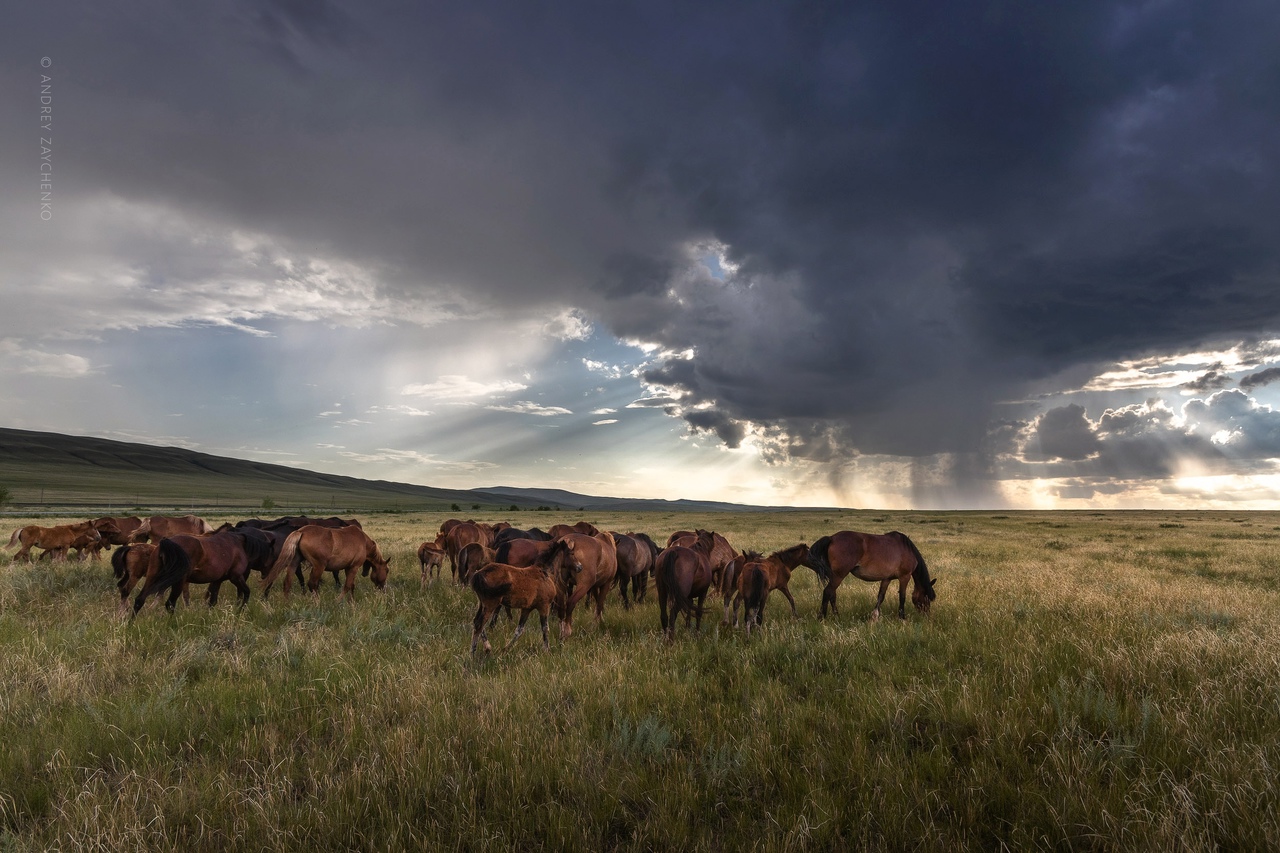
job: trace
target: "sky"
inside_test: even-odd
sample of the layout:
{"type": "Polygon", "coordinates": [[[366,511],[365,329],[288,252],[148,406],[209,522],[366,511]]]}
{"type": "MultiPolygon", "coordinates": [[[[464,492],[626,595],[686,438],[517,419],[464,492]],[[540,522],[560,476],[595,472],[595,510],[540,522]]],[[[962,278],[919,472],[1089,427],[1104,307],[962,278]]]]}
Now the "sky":
{"type": "Polygon", "coordinates": [[[581,3],[165,2],[70,3],[57,0],[7,9],[0,60],[0,425],[162,444],[328,472],[446,487],[552,487],[599,495],[878,508],[1280,508],[1280,7],[1271,0],[1108,2],[581,3]]]}

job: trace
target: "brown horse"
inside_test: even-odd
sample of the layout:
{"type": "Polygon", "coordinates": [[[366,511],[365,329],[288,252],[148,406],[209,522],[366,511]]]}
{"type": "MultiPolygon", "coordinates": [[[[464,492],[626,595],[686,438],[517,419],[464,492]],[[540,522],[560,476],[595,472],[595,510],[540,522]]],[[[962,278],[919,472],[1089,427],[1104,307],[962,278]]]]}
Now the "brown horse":
{"type": "Polygon", "coordinates": [[[648,578],[653,569],[655,561],[660,550],[656,544],[646,533],[622,533],[612,532],[612,536],[616,545],[618,569],[617,574],[617,584],[624,608],[630,610],[631,602],[628,597],[628,584],[634,599],[637,603],[642,600],[646,591],[648,578]]]}
{"type": "Polygon", "coordinates": [[[210,608],[216,604],[221,583],[230,580],[237,590],[239,608],[248,603],[251,592],[247,582],[250,561],[244,547],[245,539],[231,531],[201,536],[180,534],[162,539],[149,560],[143,588],[133,603],[133,616],[137,614],[149,596],[171,589],[165,608],[171,611],[187,584],[209,584],[207,599],[210,608]]]}
{"type": "MultiPolygon", "coordinates": [[[[789,591],[788,586],[792,572],[800,565],[809,566],[809,548],[807,544],[801,543],[784,550],[775,552],[765,559],[754,552],[749,552],[736,560],[742,567],[754,563],[759,565],[767,578],[769,592],[776,590],[782,593],[791,606],[793,617],[798,615],[794,599],[789,591]]],[[[737,614],[739,602],[746,599],[743,589],[744,578],[737,577],[733,589],[724,591],[724,624],[728,624],[731,604],[733,613],[732,626],[737,627],[737,614]]],[[[725,571],[726,580],[733,574],[741,575],[741,572],[725,571]]],[[[760,624],[762,615],[758,615],[756,625],[760,624]]]]}
{"type": "Polygon", "coordinates": [[[531,566],[544,554],[551,548],[553,540],[514,539],[506,542],[499,546],[494,557],[494,562],[522,567],[531,566]]]}
{"type": "Polygon", "coordinates": [[[488,564],[495,561],[495,551],[478,542],[469,544],[458,553],[458,581],[467,585],[472,574],[479,569],[488,564]]]}
{"type": "Polygon", "coordinates": [[[580,521],[572,525],[562,524],[553,525],[547,532],[553,539],[562,537],[569,534],[574,533],[591,536],[598,536],[602,532],[594,525],[585,521],[580,521]]]}
{"type": "Polygon", "coordinates": [[[77,552],[77,560],[82,562],[89,558],[100,559],[100,552],[103,546],[101,535],[96,528],[89,528],[78,532],[68,541],[44,551],[39,557],[40,561],[48,559],[54,562],[63,562],[70,559],[70,550],[74,548],[77,552]]]}
{"type": "Polygon", "coordinates": [[[146,542],[156,543],[161,539],[180,534],[199,535],[213,532],[214,528],[203,519],[193,514],[178,517],[154,516],[144,520],[132,534],[130,541],[135,543],[146,542]]]}
{"type": "Polygon", "coordinates": [[[504,648],[510,648],[522,633],[529,614],[536,609],[539,613],[544,648],[549,650],[548,614],[555,601],[565,595],[566,589],[564,576],[567,551],[563,540],[558,540],[554,548],[546,550],[535,564],[530,566],[514,566],[501,563],[492,563],[479,569],[470,577],[470,585],[480,601],[473,622],[471,653],[475,653],[478,641],[483,641],[485,653],[492,650],[486,631],[496,620],[500,608],[519,608],[521,613],[516,629],[504,648]]]}
{"type": "MultiPolygon", "coordinates": [[[[696,539],[690,546],[674,545],[663,550],[655,561],[655,581],[659,603],[662,628],[668,640],[674,639],[675,624],[681,611],[685,612],[686,630],[695,614],[699,631],[706,594],[712,583],[712,570],[708,556],[715,547],[714,535],[709,531],[697,530],[696,539]],[[670,601],[671,607],[670,616],[667,609],[670,601]]],[[[678,541],[688,541],[686,536],[678,541]]]]}
{"type": "Polygon", "coordinates": [[[93,524],[99,531],[105,546],[110,547],[122,546],[130,543],[130,537],[142,524],[141,518],[134,516],[126,517],[101,517],[93,520],[93,524]]]}
{"type": "Polygon", "coordinates": [[[439,577],[445,554],[444,550],[436,547],[434,541],[425,541],[419,547],[417,553],[421,569],[421,585],[425,586],[431,576],[439,577]]]}
{"type": "Polygon", "coordinates": [[[155,544],[123,544],[112,553],[111,561],[120,594],[120,606],[122,610],[127,608],[128,598],[138,580],[145,576],[153,553],[156,548],[155,544]]]}
{"type": "Polygon", "coordinates": [[[841,531],[829,536],[820,537],[810,548],[809,564],[826,584],[822,597],[821,616],[825,618],[828,606],[837,615],[836,591],[846,575],[851,573],[861,580],[881,583],[871,619],[877,619],[890,581],[898,581],[899,617],[904,620],[907,580],[914,581],[912,600],[917,610],[927,614],[936,596],[934,584],[924,559],[917,548],[907,536],[896,531],[881,535],[847,531],[841,531]]]}
{"type": "Polygon", "coordinates": [[[15,530],[8,543],[7,548],[21,543],[21,548],[14,555],[13,562],[31,560],[30,551],[31,547],[38,547],[47,552],[54,552],[53,559],[65,559],[67,548],[72,547],[79,535],[84,534],[83,541],[87,544],[100,538],[91,520],[71,524],[48,527],[29,525],[15,530]]]}
{"type": "Polygon", "coordinates": [[[455,524],[446,532],[442,534],[444,538],[443,543],[444,549],[450,561],[451,575],[462,584],[466,581],[459,577],[458,566],[458,555],[465,546],[474,543],[485,545],[490,541],[491,534],[486,532],[476,523],[468,521],[455,524]]]}
{"type": "MultiPolygon", "coordinates": [[[[712,588],[721,592],[722,580],[727,568],[739,556],[736,550],[720,534],[712,532],[713,547],[707,557],[712,573],[712,588]]],[[[700,531],[690,533],[677,531],[683,535],[670,538],[668,547],[681,546],[691,549],[696,542],[700,531]]]]}
{"type": "Polygon", "coordinates": [[[602,616],[605,599],[617,573],[617,551],[612,537],[606,533],[595,536],[577,533],[571,533],[557,539],[547,553],[550,559],[561,558],[572,572],[573,587],[564,591],[558,609],[561,615],[560,638],[564,640],[571,636],[573,611],[577,604],[589,594],[595,598],[595,615],[597,627],[602,625],[602,616]]]}
{"type": "MultiPolygon", "coordinates": [[[[740,575],[739,594],[744,603],[744,622],[747,635],[749,638],[753,623],[759,628],[762,622],[764,607],[771,589],[769,577],[764,564],[757,560],[745,561],[740,575]]],[[[735,602],[735,623],[736,627],[736,600],[735,602]]]]}
{"type": "Polygon", "coordinates": [[[357,567],[380,589],[385,587],[389,571],[388,561],[384,559],[376,543],[358,527],[329,528],[309,525],[301,528],[289,535],[275,564],[262,583],[264,597],[279,576],[285,572],[284,589],[285,595],[289,595],[293,573],[303,560],[312,565],[312,572],[307,584],[309,591],[317,592],[324,571],[345,571],[346,579],[340,599],[353,597],[357,567]]]}

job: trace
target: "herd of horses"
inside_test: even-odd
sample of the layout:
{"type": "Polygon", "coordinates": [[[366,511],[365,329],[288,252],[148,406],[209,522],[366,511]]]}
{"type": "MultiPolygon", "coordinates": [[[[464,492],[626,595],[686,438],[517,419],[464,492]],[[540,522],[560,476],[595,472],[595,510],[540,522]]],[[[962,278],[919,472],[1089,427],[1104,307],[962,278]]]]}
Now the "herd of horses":
{"type": "MultiPolygon", "coordinates": [[[[906,592],[911,586],[913,606],[926,615],[935,596],[935,580],[915,544],[903,533],[872,534],[842,531],[768,554],[737,550],[720,534],[702,529],[675,531],[661,548],[647,533],[602,531],[588,521],[522,530],[503,522],[491,524],[449,518],[417,551],[423,585],[442,576],[445,559],[456,582],[468,586],[479,600],[473,620],[471,651],[492,649],[486,632],[502,612],[520,614],[507,648],[519,638],[531,613],[539,614],[543,645],[549,648],[548,617],[553,610],[559,618],[561,641],[572,635],[575,607],[590,597],[599,626],[607,595],[615,586],[626,609],[644,599],[651,578],[655,588],[662,630],[671,639],[682,614],[686,629],[700,630],[706,598],[713,593],[722,598],[724,624],[737,625],[740,605],[747,634],[762,624],[765,602],[774,590],[785,596],[795,617],[797,605],[787,586],[794,569],[810,567],[824,584],[820,614],[837,613],[836,591],[847,575],[881,585],[871,617],[876,620],[891,583],[897,582],[899,618],[906,619],[906,592]]],[[[352,599],[358,571],[381,590],[387,583],[389,563],[356,519],[287,516],[272,520],[251,519],[214,527],[195,515],[176,517],[106,517],[55,527],[26,526],[14,532],[8,546],[21,545],[13,560],[31,560],[31,548],[43,549],[39,559],[66,560],[74,549],[82,559],[97,558],[109,546],[122,610],[129,611],[129,596],[142,583],[131,609],[133,618],[151,597],[169,593],[164,606],[172,612],[179,597],[187,601],[191,584],[208,585],[208,605],[216,604],[221,585],[229,581],[236,589],[239,607],[249,602],[251,574],[258,571],[264,597],[281,577],[286,596],[294,578],[315,593],[328,571],[345,599],[352,599]]]]}

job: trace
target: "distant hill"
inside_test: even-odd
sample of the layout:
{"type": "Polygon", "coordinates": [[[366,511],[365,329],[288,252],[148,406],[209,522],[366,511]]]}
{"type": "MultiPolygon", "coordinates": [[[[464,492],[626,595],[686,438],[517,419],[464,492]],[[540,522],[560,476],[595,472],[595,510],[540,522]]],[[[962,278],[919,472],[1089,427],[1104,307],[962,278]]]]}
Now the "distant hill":
{"type": "Polygon", "coordinates": [[[589,496],[562,490],[503,487],[468,490],[446,489],[320,473],[287,466],[223,457],[186,449],[53,433],[0,428],[0,486],[12,492],[10,510],[68,507],[137,508],[159,511],[219,509],[260,512],[268,499],[279,513],[298,511],[391,510],[440,511],[457,504],[463,513],[477,505],[483,509],[551,507],[605,511],[752,511],[766,508],[719,502],[682,500],[671,501],[589,496]]]}

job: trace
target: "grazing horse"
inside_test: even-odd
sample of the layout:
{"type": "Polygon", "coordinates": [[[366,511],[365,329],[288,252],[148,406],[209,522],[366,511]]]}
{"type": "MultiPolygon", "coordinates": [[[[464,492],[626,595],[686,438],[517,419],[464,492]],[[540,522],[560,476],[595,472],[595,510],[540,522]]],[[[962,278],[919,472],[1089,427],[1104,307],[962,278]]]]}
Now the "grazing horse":
{"type": "Polygon", "coordinates": [[[362,569],[362,574],[369,576],[378,589],[385,588],[390,566],[375,542],[359,527],[329,528],[309,525],[295,531],[289,535],[275,564],[262,583],[264,597],[279,576],[285,572],[284,591],[289,595],[293,573],[304,559],[312,565],[312,572],[307,584],[309,591],[317,592],[324,571],[345,571],[346,579],[340,599],[353,599],[357,568],[362,569]]]}
{"type": "Polygon", "coordinates": [[[597,626],[601,626],[604,601],[617,573],[617,551],[612,537],[607,534],[592,535],[571,533],[556,539],[549,551],[549,559],[562,558],[572,571],[574,580],[572,590],[565,589],[558,608],[561,617],[560,636],[562,641],[572,635],[572,620],[574,608],[587,594],[595,598],[595,616],[597,626]]]}
{"type": "Polygon", "coordinates": [[[668,640],[674,639],[675,623],[681,611],[685,612],[686,630],[695,613],[699,631],[703,610],[703,603],[712,582],[712,570],[708,556],[715,547],[714,535],[709,531],[697,530],[695,540],[690,546],[672,545],[658,555],[655,565],[655,580],[660,610],[662,628],[668,640]],[[668,602],[671,602],[671,611],[668,615],[668,602]]]}
{"type": "Polygon", "coordinates": [[[458,555],[458,579],[460,583],[467,584],[472,574],[479,569],[495,560],[495,551],[480,543],[471,543],[462,548],[458,555]]]}
{"type": "Polygon", "coordinates": [[[13,562],[31,560],[30,551],[31,547],[38,547],[47,552],[54,552],[53,559],[65,559],[67,548],[72,547],[77,538],[84,533],[86,545],[101,538],[91,520],[71,524],[48,527],[29,525],[15,530],[8,543],[7,548],[21,543],[21,548],[14,555],[13,562]]]}
{"type": "Polygon", "coordinates": [[[166,608],[172,611],[177,598],[189,583],[209,584],[207,599],[209,608],[216,604],[221,583],[230,580],[237,590],[239,608],[248,603],[251,591],[247,582],[250,560],[245,547],[246,541],[243,535],[233,530],[201,536],[180,534],[162,539],[150,558],[143,587],[132,607],[135,616],[149,596],[171,589],[166,608]]]}
{"type": "Polygon", "coordinates": [[[809,564],[826,584],[822,598],[821,617],[825,618],[828,606],[837,615],[836,591],[846,575],[851,573],[862,581],[880,581],[879,592],[871,618],[876,621],[890,581],[898,580],[899,618],[905,619],[906,586],[909,579],[914,581],[912,600],[917,610],[927,614],[936,596],[934,584],[924,559],[917,548],[907,536],[896,531],[881,535],[847,531],[841,531],[829,536],[820,537],[810,548],[809,564]]]}
{"type": "Polygon", "coordinates": [[[660,550],[656,544],[646,533],[620,533],[612,532],[612,536],[616,545],[618,569],[617,574],[617,583],[624,608],[630,610],[631,602],[628,597],[628,585],[630,585],[632,594],[637,603],[642,600],[646,591],[648,578],[653,569],[655,561],[660,550]]]}
{"type": "Polygon", "coordinates": [[[122,610],[127,609],[128,598],[138,580],[145,576],[152,556],[157,546],[150,544],[126,544],[119,547],[112,553],[111,560],[114,575],[117,579],[117,584],[120,594],[120,606],[122,610]]]}
{"type": "Polygon", "coordinates": [[[419,547],[417,553],[421,569],[421,585],[425,586],[432,574],[438,578],[442,566],[445,554],[444,550],[436,547],[434,541],[425,541],[419,547]]]}
{"type": "Polygon", "coordinates": [[[200,535],[213,532],[213,527],[200,517],[193,515],[187,515],[178,517],[153,516],[143,521],[130,537],[132,543],[153,542],[179,534],[200,535]]]}
{"type": "MultiPolygon", "coordinates": [[[[754,552],[749,552],[735,561],[741,568],[754,563],[760,566],[768,583],[767,593],[776,590],[782,593],[791,606],[793,617],[798,615],[794,599],[789,591],[788,586],[792,572],[800,565],[809,566],[809,545],[801,543],[784,550],[775,552],[765,559],[754,552]]],[[[733,625],[737,627],[737,613],[739,601],[746,601],[743,584],[747,581],[738,571],[739,576],[732,590],[724,590],[724,624],[728,624],[732,599],[733,625]]],[[[724,575],[726,579],[735,573],[727,569],[724,575]]],[[[756,625],[762,622],[762,614],[757,614],[756,625]]]]}
{"type": "Polygon", "coordinates": [[[539,613],[544,648],[549,650],[548,614],[555,601],[563,596],[574,579],[565,577],[566,572],[576,574],[572,568],[566,567],[567,548],[560,539],[555,548],[546,550],[535,564],[528,566],[514,566],[501,563],[491,563],[475,572],[470,579],[470,585],[480,601],[473,622],[471,653],[475,653],[478,641],[483,641],[485,653],[492,650],[485,630],[496,620],[500,608],[519,608],[521,613],[516,629],[503,649],[510,648],[522,633],[529,614],[536,609],[539,613]]]}

